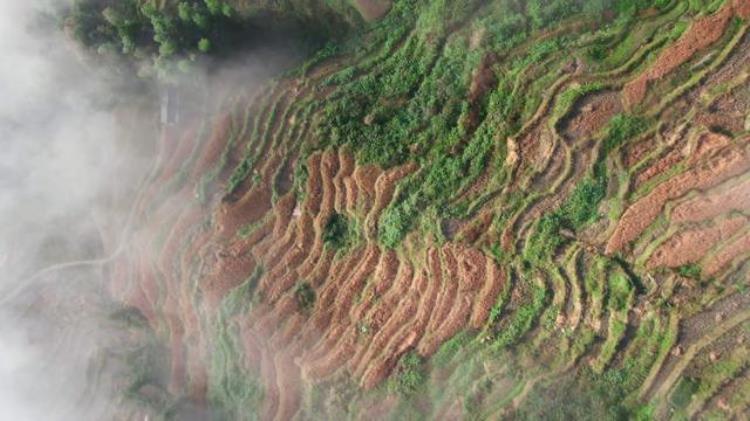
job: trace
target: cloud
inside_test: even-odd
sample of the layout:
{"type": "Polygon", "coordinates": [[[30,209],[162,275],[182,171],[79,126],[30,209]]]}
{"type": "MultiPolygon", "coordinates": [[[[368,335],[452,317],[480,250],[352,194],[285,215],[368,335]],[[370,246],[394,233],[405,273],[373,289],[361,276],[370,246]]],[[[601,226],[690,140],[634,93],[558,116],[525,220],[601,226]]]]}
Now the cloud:
{"type": "MultiPolygon", "coordinates": [[[[49,0],[0,0],[0,146],[0,420],[36,420],[111,419],[113,414],[142,417],[148,412],[122,398],[135,372],[126,362],[129,352],[151,342],[148,329],[123,326],[109,318],[118,305],[106,293],[106,261],[130,245],[128,235],[138,227],[129,225],[138,189],[148,177],[157,161],[159,85],[90,60],[80,60],[80,54],[52,16],[65,2],[49,0]]],[[[180,81],[199,112],[209,112],[234,95],[250,91],[264,79],[297,61],[304,53],[270,43],[230,58],[202,60],[192,74],[180,81]]]]}
{"type": "Polygon", "coordinates": [[[131,334],[112,322],[107,316],[113,305],[103,292],[103,273],[99,265],[70,266],[66,269],[45,271],[41,277],[34,274],[49,266],[72,261],[103,258],[111,251],[102,236],[117,237],[133,190],[151,162],[154,123],[146,119],[141,126],[124,126],[119,110],[141,100],[147,106],[152,99],[141,90],[143,82],[123,78],[115,80],[95,67],[87,66],[77,59],[73,48],[51,16],[64,3],[45,0],[0,0],[0,137],[0,327],[0,420],[37,420],[100,419],[117,402],[115,376],[126,368],[107,356],[131,334]]]}

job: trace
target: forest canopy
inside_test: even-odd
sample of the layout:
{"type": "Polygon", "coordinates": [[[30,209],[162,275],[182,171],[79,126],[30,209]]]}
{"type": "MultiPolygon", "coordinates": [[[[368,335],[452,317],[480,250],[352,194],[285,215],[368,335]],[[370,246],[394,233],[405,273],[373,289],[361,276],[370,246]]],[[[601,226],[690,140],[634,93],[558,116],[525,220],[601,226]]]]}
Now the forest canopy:
{"type": "Polygon", "coordinates": [[[286,38],[306,44],[305,47],[318,46],[327,36],[320,28],[312,27],[304,29],[291,18],[285,19],[260,13],[250,16],[239,12],[234,6],[219,0],[203,0],[168,2],[158,6],[156,2],[133,0],[76,0],[71,7],[63,11],[61,20],[68,35],[89,51],[98,55],[124,58],[141,63],[150,64],[161,73],[176,70],[187,70],[192,63],[204,57],[220,57],[244,48],[251,48],[268,42],[270,38],[280,39],[282,33],[286,38]]]}

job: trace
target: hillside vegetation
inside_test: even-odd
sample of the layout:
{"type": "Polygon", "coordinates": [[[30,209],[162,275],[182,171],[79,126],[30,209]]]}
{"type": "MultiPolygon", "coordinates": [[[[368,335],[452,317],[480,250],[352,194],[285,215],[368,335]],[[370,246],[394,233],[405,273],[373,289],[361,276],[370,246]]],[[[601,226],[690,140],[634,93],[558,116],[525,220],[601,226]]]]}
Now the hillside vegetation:
{"type": "MultiPolygon", "coordinates": [[[[242,87],[223,100],[222,112],[164,128],[158,171],[135,204],[139,219],[127,255],[110,267],[112,295],[140,311],[171,349],[170,396],[206,403],[219,418],[234,419],[496,419],[743,419],[750,410],[750,223],[750,2],[746,0],[551,0],[395,0],[390,2],[193,2],[189,8],[210,17],[205,29],[192,20],[175,20],[175,56],[219,49],[221,33],[261,9],[289,17],[298,12],[320,29],[323,16],[336,15],[347,29],[347,36],[324,35],[327,42],[298,67],[260,86],[242,87]],[[376,6],[389,8],[381,18],[360,13],[376,6]]],[[[123,54],[137,54],[138,48],[168,58],[155,16],[183,5],[142,6],[136,15],[149,17],[154,33],[143,20],[131,51],[114,20],[123,54]]],[[[170,415],[169,405],[154,406],[142,410],[170,415]]],[[[109,19],[105,8],[95,19],[109,19]]]]}

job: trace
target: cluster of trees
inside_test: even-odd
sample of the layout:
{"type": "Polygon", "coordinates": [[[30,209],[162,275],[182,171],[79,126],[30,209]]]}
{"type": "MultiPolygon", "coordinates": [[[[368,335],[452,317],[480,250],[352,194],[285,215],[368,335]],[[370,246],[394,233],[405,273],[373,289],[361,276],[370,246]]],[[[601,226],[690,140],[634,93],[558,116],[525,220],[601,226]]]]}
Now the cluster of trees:
{"type": "Polygon", "coordinates": [[[68,32],[83,45],[103,55],[121,55],[143,60],[153,60],[157,65],[166,63],[169,58],[183,66],[201,55],[218,52],[237,43],[248,28],[237,16],[236,12],[230,5],[219,0],[205,0],[183,1],[159,7],[153,2],[143,2],[136,0],[77,0],[65,14],[64,24],[68,32]]]}

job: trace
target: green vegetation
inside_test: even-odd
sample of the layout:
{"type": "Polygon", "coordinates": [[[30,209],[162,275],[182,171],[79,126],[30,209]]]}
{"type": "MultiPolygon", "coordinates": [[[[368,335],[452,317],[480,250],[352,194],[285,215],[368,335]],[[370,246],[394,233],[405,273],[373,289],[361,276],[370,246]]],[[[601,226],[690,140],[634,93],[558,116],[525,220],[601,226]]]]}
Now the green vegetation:
{"type": "Polygon", "coordinates": [[[563,115],[571,110],[576,101],[582,98],[587,94],[603,89],[603,84],[599,83],[587,83],[585,84],[572,86],[559,94],[557,98],[549,119],[550,124],[552,125],[556,124],[563,115]]]}
{"type": "Polygon", "coordinates": [[[328,220],[325,226],[324,225],[323,238],[324,244],[336,250],[344,249],[350,245],[352,234],[351,230],[355,227],[352,223],[351,227],[347,217],[341,214],[334,213],[328,220]]]}
{"type": "Polygon", "coordinates": [[[141,328],[147,326],[147,320],[137,308],[128,306],[124,306],[118,308],[112,312],[109,316],[111,320],[122,323],[127,327],[139,327],[141,328]]]}
{"type": "Polygon", "coordinates": [[[694,378],[684,377],[678,384],[670,398],[670,403],[674,409],[681,409],[686,408],[699,388],[699,384],[694,378]]]}
{"type": "Polygon", "coordinates": [[[627,320],[622,320],[623,318],[622,314],[616,312],[612,312],[609,319],[607,336],[602,346],[599,354],[592,367],[595,372],[601,373],[613,357],[616,351],[616,348],[622,339],[626,331],[627,325],[627,320]]]}
{"type": "Polygon", "coordinates": [[[648,122],[644,118],[621,114],[612,118],[599,148],[596,162],[594,164],[592,172],[581,180],[557,210],[543,216],[537,224],[534,232],[530,237],[524,250],[524,256],[528,261],[539,264],[544,264],[565,241],[559,234],[560,229],[565,228],[577,231],[595,220],[599,215],[598,207],[605,196],[609,180],[607,172],[607,157],[628,140],[645,131],[648,127],[648,122]]]}
{"type": "Polygon", "coordinates": [[[305,310],[310,310],[314,305],[316,297],[316,292],[309,283],[301,281],[297,283],[296,287],[294,289],[294,296],[297,303],[300,309],[305,310]]]}
{"type": "MultiPolygon", "coordinates": [[[[618,218],[649,190],[690,169],[692,156],[662,172],[656,164],[701,147],[706,131],[697,115],[719,114],[739,90],[709,84],[716,68],[739,43],[740,25],[682,66],[680,74],[702,59],[701,73],[663,97],[651,90],[642,103],[619,115],[616,94],[692,26],[693,18],[721,6],[718,1],[532,0],[464,1],[394,0],[390,13],[377,22],[360,22],[351,37],[331,40],[299,67],[273,80],[249,100],[240,91],[227,107],[244,107],[232,116],[230,137],[219,161],[201,176],[195,190],[202,210],[214,203],[211,188],[227,184],[222,207],[257,198],[272,208],[263,216],[243,221],[234,237],[222,238],[160,272],[193,270],[191,289],[209,357],[208,400],[218,420],[258,416],[265,392],[258,374],[243,361],[247,325],[257,316],[274,343],[286,343],[297,367],[271,375],[300,375],[302,418],[339,419],[380,415],[406,419],[433,417],[548,419],[651,419],[692,417],[725,386],[724,381],[747,373],[747,351],[710,357],[692,345],[709,337],[699,311],[722,300],[746,300],[737,292],[748,270],[742,254],[716,274],[716,282],[686,282],[681,276],[701,280],[701,267],[695,263],[673,268],[650,267],[655,249],[676,233],[702,225],[672,221],[670,212],[706,192],[697,188],[659,204],[661,214],[628,245],[610,250],[618,218]],[[308,175],[310,158],[319,153],[351,153],[367,179],[370,163],[385,171],[374,185],[384,208],[375,221],[369,180],[346,178],[344,161],[324,169],[336,173],[337,209],[344,193],[348,210],[309,216],[307,183],[328,171],[308,175]],[[262,268],[224,297],[215,313],[205,298],[212,282],[205,282],[217,254],[231,271],[233,258],[269,263],[293,285],[279,285],[265,278],[262,291],[274,291],[273,298],[255,292],[262,268]],[[435,335],[424,305],[451,312],[447,320],[466,310],[452,336],[429,358],[419,354],[435,335]],[[483,284],[464,276],[475,264],[476,250],[502,268],[502,285],[485,283],[499,268],[487,266],[483,284]],[[366,391],[354,386],[369,377],[372,361],[395,365],[384,385],[366,391]],[[293,324],[267,316],[290,302],[297,304],[293,324]],[[306,213],[289,224],[313,222],[311,226],[277,229],[292,208],[306,213]],[[392,316],[408,314],[410,326],[387,338],[392,316]],[[597,129],[581,139],[565,127],[580,121],[597,129]],[[246,195],[246,187],[271,186],[270,198],[246,195]],[[383,181],[406,164],[410,170],[392,186],[383,181]],[[431,274],[433,251],[440,253],[442,276],[431,274]],[[311,231],[325,253],[307,254],[311,231]],[[338,286],[325,271],[351,274],[338,286]],[[324,355],[333,341],[345,341],[332,346],[340,355],[324,355]],[[346,368],[323,367],[346,358],[346,368]],[[354,251],[366,253],[366,258],[348,260],[354,251]],[[640,177],[649,168],[657,168],[652,178],[640,177]],[[692,104],[708,92],[713,100],[692,104]]],[[[75,29],[94,49],[155,61],[193,61],[232,52],[220,35],[224,20],[245,27],[243,2],[127,2],[94,12],[94,31],[75,29]],[[131,49],[120,31],[142,31],[131,49]]],[[[302,0],[255,1],[259,10],[281,12],[302,0]]],[[[192,182],[193,153],[169,191],[192,182]]],[[[116,317],[128,325],[147,323],[128,309],[116,317]]],[[[725,157],[713,151],[699,165],[726,171],[711,160],[725,157]]],[[[326,11],[352,8],[346,0],[330,0],[326,11]]],[[[225,214],[204,217],[209,235],[225,214]]],[[[320,10],[322,20],[329,16],[313,0],[299,14],[320,10]]],[[[172,232],[165,228],[156,244],[161,247],[172,232]]],[[[648,89],[676,81],[673,73],[648,89]]],[[[724,187],[746,180],[734,174],[724,187]]],[[[741,75],[731,82],[739,87],[747,78],[741,75]]]]}
{"type": "Polygon", "coordinates": [[[547,290],[541,287],[535,286],[532,289],[531,302],[523,305],[517,310],[510,321],[507,326],[500,325],[498,334],[492,343],[491,347],[495,350],[500,350],[517,342],[531,327],[543,309],[547,295],[547,290]]]}
{"type": "Polygon", "coordinates": [[[194,61],[197,54],[208,54],[214,46],[217,51],[229,51],[236,48],[241,36],[249,30],[240,20],[236,19],[234,9],[228,4],[219,4],[215,1],[179,1],[176,6],[170,5],[159,7],[153,2],[142,2],[135,0],[125,0],[112,3],[89,0],[77,0],[66,18],[66,25],[72,28],[72,32],[78,41],[101,54],[119,54],[139,59],[153,57],[155,64],[165,66],[165,59],[176,58],[194,61]]]}
{"type": "Polygon", "coordinates": [[[416,353],[410,352],[401,357],[391,380],[389,381],[388,388],[392,393],[396,393],[402,396],[411,396],[423,386],[427,379],[424,364],[424,360],[416,353]]]}
{"type": "Polygon", "coordinates": [[[127,349],[124,353],[124,362],[129,369],[128,378],[132,379],[124,392],[125,398],[137,402],[142,405],[156,410],[163,415],[169,415],[170,411],[177,400],[169,394],[166,389],[168,363],[166,350],[161,347],[153,335],[145,343],[133,349],[127,349]],[[143,389],[151,389],[151,393],[143,393],[143,389]]]}
{"type": "Polygon", "coordinates": [[[231,2],[223,0],[202,0],[158,1],[123,0],[114,2],[94,0],[76,0],[71,7],[63,12],[64,25],[78,42],[100,56],[121,57],[131,60],[138,68],[140,75],[166,77],[177,70],[188,71],[193,63],[207,56],[227,56],[241,50],[258,45],[276,42],[276,38],[293,37],[300,40],[300,45],[318,46],[322,39],[329,36],[328,28],[344,24],[342,19],[333,19],[306,33],[300,33],[298,21],[302,17],[292,14],[272,19],[262,15],[261,8],[252,13],[240,13],[231,2]],[[149,63],[150,67],[143,67],[143,63],[149,63]]]}
{"type": "Polygon", "coordinates": [[[252,307],[256,285],[263,273],[263,269],[259,266],[243,284],[231,291],[222,301],[217,317],[213,322],[211,332],[214,336],[211,342],[208,390],[208,397],[214,417],[221,419],[257,419],[264,393],[257,373],[250,372],[243,364],[242,353],[242,346],[235,327],[230,321],[232,317],[252,307]]]}
{"type": "Polygon", "coordinates": [[[624,420],[629,419],[629,412],[622,404],[622,385],[625,373],[617,371],[608,371],[600,375],[584,368],[579,374],[573,373],[564,376],[553,383],[537,386],[524,401],[523,405],[518,411],[519,419],[529,420],[544,419],[609,420],[624,420]]]}
{"type": "Polygon", "coordinates": [[[470,343],[474,336],[469,331],[462,331],[446,342],[444,343],[431,359],[430,362],[436,366],[439,367],[447,365],[459,351],[463,349],[470,343]]]}
{"type": "MultiPolygon", "coordinates": [[[[487,92],[473,100],[466,95],[473,72],[481,63],[484,52],[510,49],[524,41],[530,28],[538,29],[559,23],[563,19],[586,8],[594,14],[604,6],[591,7],[582,1],[536,2],[530,5],[530,17],[523,14],[519,5],[509,1],[493,6],[498,12],[497,21],[491,13],[483,22],[490,32],[480,50],[467,52],[467,37],[456,34],[445,36],[440,28],[450,27],[450,23],[468,15],[477,5],[476,0],[450,6],[435,1],[424,12],[414,17],[416,7],[407,2],[397,2],[388,18],[399,19],[399,25],[407,25],[414,19],[418,29],[425,28],[407,39],[404,45],[369,73],[358,78],[356,67],[347,68],[326,80],[342,83],[339,94],[323,108],[323,118],[316,130],[323,147],[348,145],[356,152],[359,161],[388,167],[412,160],[422,164],[423,168],[404,182],[399,195],[382,215],[379,225],[379,240],[387,247],[396,247],[416,225],[417,220],[426,208],[434,208],[439,217],[449,212],[451,196],[481,175],[493,154],[499,154],[495,159],[502,160],[504,149],[495,145],[519,128],[525,98],[518,95],[517,81],[520,74],[564,47],[564,41],[555,38],[535,44],[527,54],[509,64],[501,72],[491,68],[495,81],[487,92]],[[435,36],[442,41],[443,49],[436,49],[435,36]]],[[[595,83],[568,94],[567,100],[599,87],[595,83]]],[[[394,21],[387,19],[379,25],[393,31],[394,21]]]]}
{"type": "Polygon", "coordinates": [[[700,280],[702,270],[700,265],[693,263],[689,264],[683,265],[677,268],[677,273],[682,276],[688,278],[694,279],[696,280],[700,280]]]}

